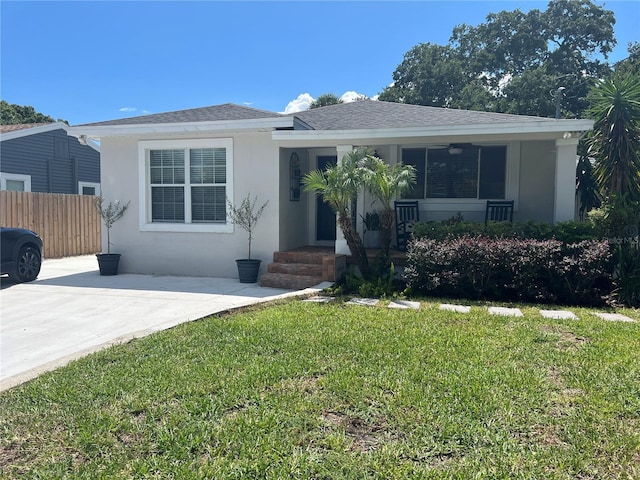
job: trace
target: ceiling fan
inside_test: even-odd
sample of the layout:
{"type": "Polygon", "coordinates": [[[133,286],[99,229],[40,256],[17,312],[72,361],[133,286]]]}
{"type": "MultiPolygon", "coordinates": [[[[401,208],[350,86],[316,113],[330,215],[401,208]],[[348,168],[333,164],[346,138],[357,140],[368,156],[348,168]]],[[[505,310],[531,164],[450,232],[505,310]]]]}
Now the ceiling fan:
{"type": "Polygon", "coordinates": [[[480,147],[471,143],[450,143],[452,144],[440,145],[429,145],[425,148],[430,149],[437,149],[439,150],[444,149],[448,149],[448,153],[451,155],[458,155],[462,154],[464,150],[475,149],[479,149],[480,147]]]}

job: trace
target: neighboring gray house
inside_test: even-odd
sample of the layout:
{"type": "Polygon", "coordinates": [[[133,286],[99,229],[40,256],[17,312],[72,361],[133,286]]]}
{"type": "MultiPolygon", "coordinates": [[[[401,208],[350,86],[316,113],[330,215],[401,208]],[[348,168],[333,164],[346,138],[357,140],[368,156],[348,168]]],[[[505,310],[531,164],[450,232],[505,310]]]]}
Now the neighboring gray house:
{"type": "Polygon", "coordinates": [[[92,141],[81,144],[77,138],[67,135],[68,125],[61,123],[41,123],[35,124],[0,125],[0,189],[24,191],[69,194],[83,194],[96,195],[100,193],[100,150],[97,144],[92,141]]]}
{"type": "MultiPolygon", "coordinates": [[[[411,196],[418,200],[421,220],[440,220],[462,213],[465,219],[483,221],[487,199],[502,199],[515,201],[514,221],[556,222],[574,219],[576,149],[580,137],[593,126],[592,120],[565,120],[439,108],[367,100],[324,107],[288,115],[229,104],[122,119],[72,127],[68,134],[85,139],[100,138],[102,157],[102,185],[107,200],[131,201],[129,212],[113,228],[111,239],[118,253],[123,254],[121,267],[124,272],[232,277],[236,275],[234,259],[246,257],[246,234],[228,221],[226,198],[238,203],[250,193],[270,202],[255,232],[252,249],[255,258],[263,259],[263,271],[275,252],[308,246],[330,248],[337,253],[349,252],[341,232],[336,232],[335,218],[313,194],[300,190],[300,178],[310,171],[340,160],[355,147],[370,148],[391,165],[401,161],[416,166],[419,182],[411,196]]],[[[375,206],[364,192],[358,198],[357,220],[375,206]]]]}

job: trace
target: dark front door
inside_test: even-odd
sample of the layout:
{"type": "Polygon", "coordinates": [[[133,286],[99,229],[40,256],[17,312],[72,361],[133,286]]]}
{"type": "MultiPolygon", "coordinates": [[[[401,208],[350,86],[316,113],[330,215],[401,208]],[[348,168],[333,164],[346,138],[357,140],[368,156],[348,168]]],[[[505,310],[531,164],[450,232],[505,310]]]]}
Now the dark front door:
{"type": "MultiPolygon", "coordinates": [[[[321,195],[318,195],[316,200],[317,204],[316,227],[316,241],[336,241],[336,215],[329,205],[324,201],[321,195]]],[[[336,165],[337,161],[337,156],[317,156],[317,168],[323,172],[328,167],[336,165]]]]}

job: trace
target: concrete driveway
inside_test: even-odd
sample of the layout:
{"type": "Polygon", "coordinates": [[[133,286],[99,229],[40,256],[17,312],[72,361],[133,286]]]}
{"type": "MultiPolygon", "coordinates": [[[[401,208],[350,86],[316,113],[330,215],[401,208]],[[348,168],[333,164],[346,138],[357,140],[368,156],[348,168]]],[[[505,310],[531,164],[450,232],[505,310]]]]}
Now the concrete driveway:
{"type": "Polygon", "coordinates": [[[256,284],[241,284],[237,279],[184,277],[123,274],[115,276],[99,276],[95,255],[45,260],[38,280],[24,284],[13,284],[4,276],[1,281],[0,300],[0,390],[5,390],[94,351],[213,314],[244,306],[317,291],[323,286],[298,292],[294,291],[260,287],[256,284]]]}

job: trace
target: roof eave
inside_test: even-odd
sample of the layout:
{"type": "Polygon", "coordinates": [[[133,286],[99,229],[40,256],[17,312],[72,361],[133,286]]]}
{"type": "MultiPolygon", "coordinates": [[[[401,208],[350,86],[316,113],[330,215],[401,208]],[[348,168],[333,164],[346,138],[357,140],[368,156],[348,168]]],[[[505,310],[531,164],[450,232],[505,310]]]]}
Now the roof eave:
{"type": "Polygon", "coordinates": [[[23,137],[44,133],[55,130],[62,129],[68,131],[70,127],[66,124],[62,122],[56,122],[31,128],[27,128],[10,132],[0,134],[0,141],[10,140],[23,137]]]}
{"type": "Polygon", "coordinates": [[[301,141],[306,140],[310,141],[325,140],[345,141],[353,139],[361,140],[387,138],[403,138],[482,135],[531,135],[548,134],[552,136],[569,133],[574,137],[580,136],[585,132],[593,128],[593,121],[580,119],[576,120],[545,120],[537,122],[533,121],[486,124],[447,125],[424,127],[385,128],[377,129],[333,130],[312,130],[278,131],[272,132],[272,139],[278,141],[285,141],[290,140],[301,141]]]}
{"type": "Polygon", "coordinates": [[[196,122],[186,122],[155,124],[96,125],[92,126],[75,126],[69,128],[68,133],[77,137],[98,138],[110,136],[129,136],[152,135],[185,134],[252,131],[268,131],[280,128],[293,128],[293,119],[285,117],[275,118],[232,120],[196,122]]]}

